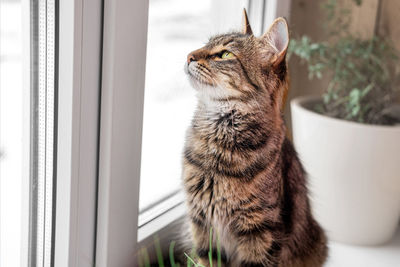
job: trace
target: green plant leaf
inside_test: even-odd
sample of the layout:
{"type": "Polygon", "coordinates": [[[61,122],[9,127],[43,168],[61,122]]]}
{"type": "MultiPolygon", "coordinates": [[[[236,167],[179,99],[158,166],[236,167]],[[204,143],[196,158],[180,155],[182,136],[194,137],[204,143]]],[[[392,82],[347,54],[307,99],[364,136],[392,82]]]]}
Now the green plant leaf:
{"type": "Polygon", "coordinates": [[[180,265],[175,263],[174,252],[174,248],[176,243],[177,242],[173,241],[170,243],[169,250],[169,256],[171,267],[180,267],[178,266],[180,265]]]}
{"type": "MultiPolygon", "coordinates": [[[[351,33],[348,29],[352,19],[350,10],[340,4],[338,0],[327,0],[323,2],[323,7],[327,13],[326,28],[330,36],[329,42],[315,42],[309,37],[305,35],[297,39],[292,39],[289,46],[289,54],[298,57],[301,63],[307,65],[308,79],[331,77],[323,96],[323,111],[327,114],[340,118],[369,123],[376,122],[376,114],[389,105],[395,98],[396,91],[400,86],[400,74],[399,53],[390,41],[380,36],[374,36],[368,39],[361,39],[351,33]]],[[[362,5],[363,1],[359,0],[352,0],[355,4],[362,5]]]]}
{"type": "Polygon", "coordinates": [[[369,84],[368,86],[363,89],[361,93],[361,97],[365,97],[374,87],[374,84],[369,84]]]}
{"type": "Polygon", "coordinates": [[[209,258],[210,267],[213,267],[213,260],[212,249],[213,233],[213,229],[211,226],[209,236],[209,250],[208,254],[209,258]]]}
{"type": "Polygon", "coordinates": [[[162,252],[160,244],[159,239],[156,235],[154,238],[154,242],[156,251],[157,258],[159,266],[160,267],[164,267],[164,263],[163,259],[162,252]]]}
{"type": "Polygon", "coordinates": [[[190,256],[185,253],[183,254],[187,257],[188,261],[188,267],[191,266],[192,263],[195,267],[205,267],[204,265],[196,263],[190,256]],[[191,263],[189,266],[189,262],[191,263]]]}
{"type": "Polygon", "coordinates": [[[144,262],[144,266],[146,267],[150,267],[150,261],[148,253],[146,248],[142,248],[141,251],[142,257],[144,262]]]}
{"type": "Polygon", "coordinates": [[[360,111],[360,106],[358,105],[354,107],[353,108],[351,111],[351,113],[352,117],[356,117],[360,111]]]}

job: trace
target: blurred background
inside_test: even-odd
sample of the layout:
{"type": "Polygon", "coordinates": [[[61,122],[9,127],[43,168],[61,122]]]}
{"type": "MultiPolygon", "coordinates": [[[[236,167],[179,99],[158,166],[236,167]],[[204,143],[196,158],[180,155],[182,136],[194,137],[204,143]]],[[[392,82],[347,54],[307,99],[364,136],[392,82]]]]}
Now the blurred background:
{"type": "MultiPolygon", "coordinates": [[[[331,1],[341,3],[346,6],[350,13],[351,21],[349,27],[350,32],[355,36],[365,39],[371,38],[376,35],[389,40],[397,50],[400,50],[400,29],[396,15],[400,10],[400,2],[392,0],[363,0],[360,6],[351,0],[343,0],[341,1],[331,1]]],[[[323,26],[327,21],[327,14],[322,5],[330,2],[328,1],[308,0],[292,0],[291,5],[291,11],[289,16],[290,24],[291,38],[298,38],[302,36],[307,36],[316,41],[326,41],[330,40],[330,31],[323,26]]],[[[289,95],[289,99],[304,95],[321,95],[326,88],[329,81],[329,76],[322,79],[314,79],[310,81],[307,68],[302,65],[299,58],[293,57],[288,64],[291,70],[291,85],[289,95]]],[[[291,127],[291,116],[288,105],[285,114],[288,127],[291,127]]]]}

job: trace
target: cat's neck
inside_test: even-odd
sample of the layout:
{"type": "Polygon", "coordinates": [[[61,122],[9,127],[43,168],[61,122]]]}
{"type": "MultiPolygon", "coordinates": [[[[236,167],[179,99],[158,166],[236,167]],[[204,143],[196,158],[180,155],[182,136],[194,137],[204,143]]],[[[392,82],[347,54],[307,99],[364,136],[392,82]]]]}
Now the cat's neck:
{"type": "Polygon", "coordinates": [[[217,99],[210,97],[204,96],[206,97],[198,97],[198,106],[200,110],[208,114],[219,113],[230,113],[234,110],[238,112],[246,114],[247,113],[267,113],[268,108],[266,104],[256,100],[257,99],[241,99],[239,98],[217,99]]]}
{"type": "Polygon", "coordinates": [[[254,121],[266,125],[271,131],[278,135],[286,135],[286,128],[281,114],[271,114],[274,112],[271,107],[268,106],[268,102],[264,101],[259,101],[255,98],[244,101],[240,99],[220,100],[209,98],[198,98],[198,104],[194,119],[196,121],[209,121],[218,120],[222,117],[226,117],[226,115],[230,115],[231,118],[238,117],[242,118],[245,117],[252,118],[252,120],[239,120],[243,123],[248,123],[249,125],[253,125],[254,121]]]}

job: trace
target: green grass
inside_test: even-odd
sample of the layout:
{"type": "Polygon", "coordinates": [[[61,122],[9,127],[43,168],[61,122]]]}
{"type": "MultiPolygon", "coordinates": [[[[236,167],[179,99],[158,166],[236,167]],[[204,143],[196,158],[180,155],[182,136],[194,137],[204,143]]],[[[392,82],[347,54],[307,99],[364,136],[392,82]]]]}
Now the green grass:
{"type": "MultiPolygon", "coordinates": [[[[186,253],[184,253],[186,260],[186,267],[206,267],[198,262],[198,257],[195,252],[195,249],[193,248],[190,254],[190,256],[186,253]]],[[[148,252],[146,248],[142,248],[139,252],[138,263],[140,267],[149,267],[151,266],[148,252]]],[[[159,267],[165,267],[165,266],[159,239],[156,235],[154,238],[154,244],[156,252],[157,260],[159,267]]],[[[173,267],[180,267],[180,264],[175,262],[174,250],[176,243],[175,241],[171,241],[169,248],[169,254],[168,254],[170,266],[173,267]]],[[[213,255],[212,250],[213,230],[211,227],[209,237],[209,247],[208,256],[210,267],[213,267],[213,255]]],[[[217,239],[217,267],[222,267],[221,252],[221,248],[218,233],[216,237],[217,239]]]]}
{"type": "Polygon", "coordinates": [[[174,253],[174,247],[176,242],[174,241],[173,240],[170,244],[169,249],[169,256],[171,267],[180,267],[180,265],[175,262],[174,253]]]}
{"type": "Polygon", "coordinates": [[[147,250],[148,249],[142,248],[140,251],[139,262],[139,266],[141,267],[145,266],[143,267],[150,267],[150,261],[149,256],[147,250]]]}

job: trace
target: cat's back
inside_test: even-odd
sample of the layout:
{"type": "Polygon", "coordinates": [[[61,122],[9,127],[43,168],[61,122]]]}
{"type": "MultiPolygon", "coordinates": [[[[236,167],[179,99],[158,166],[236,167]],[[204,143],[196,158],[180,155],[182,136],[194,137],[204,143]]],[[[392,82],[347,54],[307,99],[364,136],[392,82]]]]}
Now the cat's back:
{"type": "Polygon", "coordinates": [[[282,218],[285,229],[287,240],[282,248],[282,262],[281,267],[308,267],[321,266],[326,259],[328,254],[327,239],[323,230],[313,217],[308,197],[309,193],[307,187],[307,176],[295,149],[291,141],[286,138],[282,146],[282,150],[281,155],[282,159],[281,163],[283,187],[282,218]]]}

